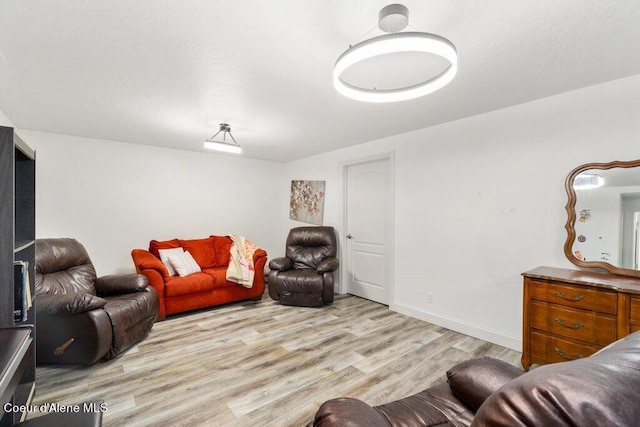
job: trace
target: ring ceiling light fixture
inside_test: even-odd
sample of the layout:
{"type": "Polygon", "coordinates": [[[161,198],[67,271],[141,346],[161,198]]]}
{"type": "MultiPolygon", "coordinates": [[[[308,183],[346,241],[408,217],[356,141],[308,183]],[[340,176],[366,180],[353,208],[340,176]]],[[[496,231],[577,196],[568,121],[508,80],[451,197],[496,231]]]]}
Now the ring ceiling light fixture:
{"type": "Polygon", "coordinates": [[[597,174],[591,173],[581,173],[575,177],[573,186],[575,190],[586,190],[593,189],[601,187],[606,183],[603,177],[597,174]]]}
{"type": "Polygon", "coordinates": [[[220,127],[218,132],[204,142],[204,147],[212,150],[224,152],[237,154],[241,154],[242,148],[236,143],[235,139],[231,133],[231,129],[229,124],[225,123],[220,123],[220,127]],[[215,141],[215,137],[220,134],[222,132],[222,141],[215,141]],[[233,143],[226,141],[226,135],[228,134],[233,142],[233,143]]]}
{"type": "Polygon", "coordinates": [[[406,27],[408,20],[408,10],[405,6],[398,4],[393,4],[385,7],[380,11],[378,27],[387,34],[369,39],[350,47],[338,58],[334,66],[333,77],[334,86],[338,92],[347,97],[360,101],[381,103],[386,102],[393,102],[414,99],[431,93],[447,85],[455,77],[457,70],[457,52],[455,47],[449,40],[433,34],[418,32],[398,32],[406,27]],[[382,55],[400,52],[414,52],[438,55],[450,63],[440,74],[429,78],[417,84],[393,89],[382,89],[358,87],[349,83],[342,79],[342,75],[349,67],[371,58],[382,55]]]}

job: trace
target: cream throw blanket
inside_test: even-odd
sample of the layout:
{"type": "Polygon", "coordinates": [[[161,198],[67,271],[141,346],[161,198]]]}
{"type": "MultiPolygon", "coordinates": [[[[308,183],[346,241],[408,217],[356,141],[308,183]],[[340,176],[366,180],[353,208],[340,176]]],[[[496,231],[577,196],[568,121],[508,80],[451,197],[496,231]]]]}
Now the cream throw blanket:
{"type": "Polygon", "coordinates": [[[252,288],[255,272],[253,256],[258,247],[244,237],[235,234],[228,237],[232,238],[233,243],[230,249],[230,259],[225,278],[229,281],[237,283],[247,288],[252,288]]]}

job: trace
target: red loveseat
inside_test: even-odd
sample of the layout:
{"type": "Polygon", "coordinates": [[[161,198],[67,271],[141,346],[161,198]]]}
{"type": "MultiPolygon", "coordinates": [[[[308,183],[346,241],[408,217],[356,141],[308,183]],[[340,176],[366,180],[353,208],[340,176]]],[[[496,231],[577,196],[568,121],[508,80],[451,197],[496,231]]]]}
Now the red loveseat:
{"type": "Polygon", "coordinates": [[[255,272],[253,286],[249,288],[226,280],[226,272],[230,259],[230,249],[233,242],[228,236],[211,236],[207,238],[186,240],[176,239],[164,241],[151,240],[149,250],[135,249],[131,253],[137,272],[145,275],[159,297],[160,302],[159,307],[158,320],[164,319],[166,315],[248,299],[260,300],[265,290],[263,269],[267,260],[267,253],[261,249],[256,250],[253,257],[255,272]],[[190,253],[202,271],[183,277],[171,276],[160,258],[159,250],[181,248],[190,253]]]}

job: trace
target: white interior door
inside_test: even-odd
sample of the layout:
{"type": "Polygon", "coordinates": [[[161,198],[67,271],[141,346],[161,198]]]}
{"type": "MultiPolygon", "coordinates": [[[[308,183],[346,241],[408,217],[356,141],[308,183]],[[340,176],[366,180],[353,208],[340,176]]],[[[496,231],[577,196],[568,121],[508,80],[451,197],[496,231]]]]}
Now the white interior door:
{"type": "Polygon", "coordinates": [[[640,269],[640,212],[634,212],[634,250],[633,257],[634,261],[633,265],[633,269],[638,270],[640,269]]]}
{"type": "Polygon", "coordinates": [[[346,201],[346,220],[347,278],[347,292],[365,298],[389,305],[389,276],[390,184],[390,159],[384,159],[365,163],[348,166],[346,173],[347,180],[346,201]]]}
{"type": "Polygon", "coordinates": [[[638,262],[639,256],[638,249],[640,242],[638,241],[637,214],[640,210],[640,194],[622,194],[621,200],[622,220],[620,256],[621,267],[638,270],[638,262]]]}

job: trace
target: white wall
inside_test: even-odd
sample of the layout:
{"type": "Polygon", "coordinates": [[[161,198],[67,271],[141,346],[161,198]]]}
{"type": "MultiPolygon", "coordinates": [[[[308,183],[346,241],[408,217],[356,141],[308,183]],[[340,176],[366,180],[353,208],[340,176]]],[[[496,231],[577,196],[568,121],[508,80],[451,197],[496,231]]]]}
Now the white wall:
{"type": "Polygon", "coordinates": [[[287,229],[302,224],[288,219],[288,198],[291,179],[326,180],[324,224],[336,226],[343,245],[343,166],[347,162],[393,152],[395,173],[393,292],[390,305],[392,309],[516,349],[521,349],[522,272],[540,265],[574,268],[563,256],[566,195],[562,185],[567,174],[580,163],[640,159],[640,75],[501,110],[285,164],[27,131],[20,132],[37,150],[37,237],[74,236],[86,245],[100,274],[133,271],[129,250],[147,245],[150,239],[195,238],[213,234],[242,233],[266,249],[272,258],[282,255],[287,229]],[[433,304],[427,304],[427,293],[433,294],[433,304]]]}
{"type": "MultiPolygon", "coordinates": [[[[517,106],[289,163],[283,187],[288,186],[291,179],[327,180],[324,224],[337,227],[343,246],[343,191],[342,170],[346,162],[390,152],[395,152],[395,258],[390,308],[453,329],[520,350],[522,317],[522,273],[540,265],[574,268],[563,255],[566,194],[564,190],[564,179],[574,167],[586,162],[640,159],[640,79],[638,75],[517,106]],[[427,304],[427,293],[433,293],[433,304],[427,304]]],[[[285,229],[301,223],[285,220],[285,229]]]]}
{"type": "Polygon", "coordinates": [[[0,109],[0,126],[14,127],[13,123],[9,117],[0,109]]]}
{"type": "Polygon", "coordinates": [[[286,214],[288,207],[277,204],[280,198],[274,196],[282,179],[282,164],[230,156],[153,147],[23,130],[21,134],[37,151],[36,237],[74,237],[86,246],[99,275],[131,272],[135,270],[129,253],[135,248],[147,248],[150,239],[201,238],[211,235],[242,234],[271,253],[283,245],[279,230],[273,226],[274,219],[286,214]]]}

